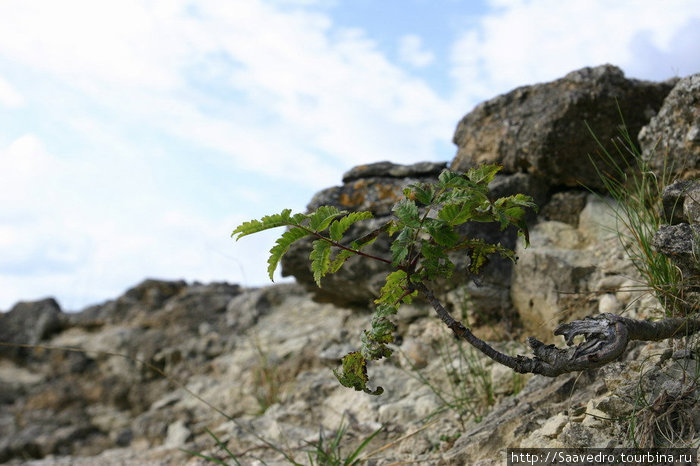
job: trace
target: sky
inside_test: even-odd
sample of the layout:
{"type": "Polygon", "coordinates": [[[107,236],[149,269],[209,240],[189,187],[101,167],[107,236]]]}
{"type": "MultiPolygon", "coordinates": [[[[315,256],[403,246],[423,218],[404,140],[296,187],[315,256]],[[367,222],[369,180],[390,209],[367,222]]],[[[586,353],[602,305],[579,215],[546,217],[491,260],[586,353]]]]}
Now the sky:
{"type": "Polygon", "coordinates": [[[387,160],[397,163],[452,160],[457,149],[450,143],[458,120],[479,103],[522,85],[554,80],[580,67],[611,63],[621,67],[628,77],[658,81],[700,72],[700,3],[696,0],[585,1],[547,0],[118,0],[4,0],[0,2],[0,310],[9,310],[16,301],[55,297],[64,310],[73,311],[114,298],[146,278],[208,282],[225,281],[253,287],[268,284],[265,259],[278,231],[232,240],[229,234],[239,223],[287,208],[302,212],[315,192],[341,183],[343,173],[358,164],[387,160]]]}

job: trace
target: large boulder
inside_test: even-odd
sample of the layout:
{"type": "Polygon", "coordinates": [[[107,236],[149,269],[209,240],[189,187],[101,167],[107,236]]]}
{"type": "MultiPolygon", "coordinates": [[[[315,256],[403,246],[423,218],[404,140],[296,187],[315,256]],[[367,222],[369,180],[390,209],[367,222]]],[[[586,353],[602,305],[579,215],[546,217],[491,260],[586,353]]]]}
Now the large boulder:
{"type": "Polygon", "coordinates": [[[672,180],[679,178],[695,178],[700,176],[700,74],[695,74],[679,80],[675,86],[668,95],[658,113],[639,133],[639,140],[643,154],[653,170],[659,174],[664,173],[672,180]]]}
{"type": "MultiPolygon", "coordinates": [[[[391,208],[402,196],[403,188],[410,184],[420,182],[434,182],[447,164],[425,162],[407,166],[384,162],[352,168],[343,178],[344,185],[326,189],[315,195],[308,206],[310,212],[323,205],[331,205],[348,211],[369,210],[374,214],[374,219],[354,225],[348,232],[348,238],[360,237],[384,224],[392,218],[391,208]]],[[[340,306],[365,306],[377,297],[387,275],[393,269],[385,263],[358,257],[351,258],[338,273],[329,275],[324,278],[320,289],[316,287],[309,261],[312,239],[306,238],[294,244],[282,259],[282,276],[293,276],[313,294],[315,299],[321,302],[332,302],[340,306]]],[[[512,265],[510,261],[496,257],[492,259],[477,282],[471,281],[467,269],[469,262],[468,255],[453,255],[457,270],[452,280],[435,284],[434,291],[439,294],[448,292],[459,285],[465,285],[476,306],[487,314],[492,310],[509,308],[508,288],[512,265]]],[[[489,187],[492,197],[496,198],[523,192],[535,193],[536,202],[542,201],[546,194],[533,177],[527,174],[518,173],[509,175],[498,175],[489,187]]],[[[498,224],[465,224],[463,234],[493,243],[499,243],[514,249],[516,242],[516,233],[513,228],[502,232],[498,224]]],[[[381,257],[390,258],[390,239],[385,235],[381,235],[365,252],[381,257]]]]}
{"type": "MultiPolygon", "coordinates": [[[[30,345],[36,345],[63,328],[66,319],[55,299],[47,298],[38,301],[28,302],[18,302],[8,313],[0,313],[0,342],[30,345]]],[[[5,346],[0,348],[0,356],[6,356],[14,358],[27,356],[30,352],[27,348],[5,346]]]]}
{"type": "MultiPolygon", "coordinates": [[[[585,194],[572,188],[586,187],[600,189],[604,187],[590,158],[599,149],[586,124],[603,143],[619,135],[620,112],[624,115],[629,132],[634,135],[654,115],[673,86],[672,82],[656,83],[627,79],[619,68],[607,65],[594,68],[583,68],[553,82],[522,87],[479,105],[459,123],[454,138],[458,151],[449,168],[461,172],[482,163],[499,163],[504,168],[489,187],[493,198],[520,193],[530,194],[538,205],[549,205],[540,218],[576,222],[585,202],[585,194]]],[[[405,185],[419,181],[433,182],[445,164],[423,163],[406,166],[382,162],[354,168],[343,177],[343,185],[323,190],[314,196],[308,207],[310,211],[322,205],[331,205],[348,210],[371,210],[376,218],[354,229],[348,234],[359,236],[381,225],[391,217],[391,207],[400,198],[405,185]]],[[[293,276],[321,301],[330,301],[340,305],[365,305],[376,297],[389,270],[386,264],[358,258],[351,259],[342,271],[324,279],[322,289],[316,289],[308,259],[311,248],[311,238],[295,244],[282,260],[283,276],[293,276]]],[[[513,265],[508,261],[494,257],[477,281],[471,280],[466,271],[469,259],[456,257],[457,273],[452,281],[436,284],[436,293],[447,293],[458,287],[467,293],[479,315],[502,320],[512,307],[509,290],[513,265]]],[[[464,234],[515,249],[517,242],[514,230],[500,231],[497,225],[472,224],[465,226],[464,234]]],[[[382,257],[389,256],[389,240],[383,237],[375,243],[369,252],[382,257]]],[[[537,221],[534,215],[529,218],[531,225],[537,221]]]]}
{"type": "MultiPolygon", "coordinates": [[[[624,276],[630,276],[629,264],[620,257],[618,239],[614,232],[617,220],[612,201],[589,194],[584,207],[575,222],[567,223],[555,220],[542,221],[535,225],[530,234],[531,244],[528,249],[519,244],[517,251],[520,260],[514,269],[511,297],[514,306],[527,333],[548,342],[553,340],[553,330],[558,324],[597,313],[601,296],[597,292],[611,282],[613,276],[619,277],[616,284],[622,283],[624,276]]],[[[607,310],[618,312],[620,308],[607,310]]]]}
{"type": "Polygon", "coordinates": [[[662,194],[662,201],[664,216],[670,224],[660,226],[653,239],[653,245],[656,250],[669,258],[680,274],[680,280],[678,292],[687,312],[697,312],[700,307],[700,262],[698,258],[700,254],[700,182],[696,180],[678,180],[665,188],[662,194]]]}
{"type": "Polygon", "coordinates": [[[622,114],[630,134],[635,135],[659,109],[673,85],[669,82],[658,83],[627,79],[619,68],[609,65],[592,68],[582,68],[552,82],[521,87],[479,105],[459,122],[453,140],[459,150],[450,168],[460,171],[482,163],[498,163],[504,166],[504,173],[522,172],[537,176],[545,186],[563,186],[576,187],[582,184],[590,188],[600,189],[604,187],[588,156],[598,152],[598,147],[587,126],[588,125],[598,139],[604,143],[619,135],[622,114]]]}
{"type": "MultiPolygon", "coordinates": [[[[343,176],[343,185],[325,189],[315,195],[307,207],[310,212],[325,204],[349,211],[370,210],[375,218],[356,225],[348,231],[348,237],[359,237],[385,223],[391,216],[391,208],[402,196],[403,188],[412,183],[437,181],[437,176],[446,167],[446,163],[435,163],[425,162],[412,165],[400,165],[387,162],[380,162],[353,168],[343,176]]],[[[387,274],[391,269],[386,263],[355,257],[349,259],[340,272],[326,276],[323,280],[321,290],[316,287],[310,267],[309,255],[311,250],[311,239],[304,239],[294,244],[282,259],[282,276],[292,276],[314,294],[315,300],[330,302],[340,305],[355,305],[366,306],[378,293],[387,274]]],[[[364,251],[383,257],[391,257],[389,250],[389,239],[382,234],[375,243],[364,251]]]]}

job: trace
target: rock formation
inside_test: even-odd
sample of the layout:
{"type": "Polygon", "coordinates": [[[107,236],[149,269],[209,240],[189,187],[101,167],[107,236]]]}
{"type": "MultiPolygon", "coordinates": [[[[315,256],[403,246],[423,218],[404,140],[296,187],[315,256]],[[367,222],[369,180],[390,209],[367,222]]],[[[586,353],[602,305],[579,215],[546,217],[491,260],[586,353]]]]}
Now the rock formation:
{"type": "Polygon", "coordinates": [[[639,134],[639,140],[645,155],[654,170],[659,173],[667,171],[671,179],[684,178],[697,178],[700,174],[700,75],[696,74],[679,80],[667,97],[659,111],[642,130],[639,134]]]}
{"type": "MultiPolygon", "coordinates": [[[[618,137],[622,114],[631,134],[635,134],[659,109],[673,86],[671,82],[657,83],[627,79],[618,67],[605,65],[595,68],[583,68],[553,82],[521,87],[479,105],[459,122],[453,139],[457,147],[457,155],[450,165],[453,170],[465,170],[481,163],[497,163],[505,167],[491,186],[493,197],[524,193],[532,196],[545,215],[560,220],[566,215],[572,223],[577,221],[588,189],[602,189],[602,183],[589,157],[595,157],[599,149],[586,124],[606,146],[613,137],[618,137]]],[[[317,194],[309,205],[310,210],[326,203],[350,210],[371,210],[378,219],[365,225],[365,230],[354,230],[360,236],[386,221],[390,214],[391,205],[406,184],[434,179],[442,166],[438,164],[407,167],[399,171],[396,165],[381,163],[352,170],[343,179],[345,185],[324,190],[317,194]]],[[[319,299],[343,305],[352,304],[367,305],[375,296],[388,270],[383,266],[359,261],[327,280],[320,291],[315,286],[307,259],[311,248],[309,241],[292,247],[283,260],[283,274],[293,276],[319,299]]],[[[476,284],[469,280],[464,259],[456,262],[462,269],[458,280],[445,284],[437,291],[443,293],[460,286],[471,297],[476,311],[475,319],[513,320],[510,292],[512,265],[509,261],[494,257],[476,284]]],[[[471,235],[512,248],[516,246],[516,232],[508,230],[502,232],[494,225],[473,224],[468,227],[471,235]]],[[[373,252],[388,257],[388,241],[375,244],[373,252]]],[[[601,170],[605,170],[605,159],[595,158],[601,170]]]]}
{"type": "MultiPolygon", "coordinates": [[[[207,284],[146,280],[115,299],[69,315],[52,299],[19,303],[0,317],[0,342],[36,345],[32,347],[0,346],[0,463],[45,465],[206,464],[182,449],[229,460],[206,431],[210,431],[246,464],[307,462],[321,436],[327,440],[344,424],[348,427],[341,444],[346,455],[376,430],[382,429],[364,451],[370,465],[409,461],[424,464],[504,464],[506,447],[584,447],[698,445],[700,428],[697,352],[700,337],[657,343],[634,343],[617,362],[597,370],[551,378],[517,375],[457,343],[424,302],[404,307],[397,319],[395,357],[370,367],[371,377],[387,389],[383,396],[373,397],[341,387],[330,372],[345,353],[354,349],[368,318],[367,306],[388,271],[359,260],[315,290],[307,267],[308,245],[291,250],[282,265],[299,283],[249,289],[226,283],[207,284]]],[[[620,108],[634,134],[639,130],[644,153],[657,170],[671,161],[689,161],[676,177],[687,178],[666,188],[663,201],[669,225],[662,227],[654,241],[658,250],[676,260],[686,278],[686,312],[697,312],[698,183],[691,181],[700,152],[694,131],[700,110],[696,75],[673,82],[649,83],[626,79],[616,67],[583,68],[553,82],[520,88],[478,106],[460,122],[454,139],[459,151],[450,166],[458,170],[486,161],[503,163],[504,171],[491,186],[494,197],[522,191],[533,195],[543,208],[530,218],[532,247],[524,250],[511,233],[473,227],[473,232],[518,248],[519,264],[493,262],[480,281],[465,283],[466,274],[439,286],[439,293],[454,313],[472,324],[474,332],[507,354],[529,353],[523,338],[534,335],[561,345],[550,332],[558,323],[601,311],[643,318],[663,315],[658,301],[643,287],[613,230],[618,226],[611,198],[582,189],[577,182],[601,189],[587,158],[597,147],[582,122],[586,119],[604,144],[615,135],[620,108]]],[[[447,164],[425,163],[406,166],[383,162],[354,168],[343,177],[343,185],[323,190],[310,201],[309,209],[326,203],[350,210],[372,209],[376,217],[367,230],[390,217],[391,207],[407,183],[434,179],[447,164]]],[[[376,243],[376,253],[386,252],[388,243],[376,243]]]]}

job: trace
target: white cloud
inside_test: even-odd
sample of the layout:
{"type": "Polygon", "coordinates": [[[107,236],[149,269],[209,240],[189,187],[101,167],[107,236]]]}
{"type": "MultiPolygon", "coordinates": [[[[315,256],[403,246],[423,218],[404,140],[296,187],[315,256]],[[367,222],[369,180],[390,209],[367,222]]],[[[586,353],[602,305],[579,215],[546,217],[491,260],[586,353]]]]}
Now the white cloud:
{"type": "Polygon", "coordinates": [[[148,162],[107,160],[105,164],[96,164],[82,157],[60,157],[48,152],[43,141],[33,134],[26,134],[0,150],[0,252],[0,309],[6,310],[19,299],[36,299],[50,295],[57,296],[65,309],[78,309],[86,304],[116,296],[145,277],[209,281],[227,279],[249,285],[259,284],[266,275],[264,253],[273,241],[268,234],[236,245],[229,237],[230,230],[253,215],[242,209],[236,214],[222,214],[220,218],[212,218],[186,205],[174,204],[169,191],[159,192],[148,180],[154,175],[148,162]]]}
{"type": "MultiPolygon", "coordinates": [[[[22,1],[0,3],[0,15],[9,26],[0,28],[0,53],[60,77],[101,103],[171,133],[228,153],[242,168],[299,178],[300,172],[289,167],[300,161],[320,170],[319,175],[326,176],[357,163],[384,158],[408,162],[432,157],[431,144],[447,137],[455,115],[435,92],[388,61],[371,40],[358,30],[334,29],[328,16],[301,10],[280,11],[262,1],[200,2],[192,12],[184,0],[146,4],[136,1],[119,2],[111,7],[84,0],[69,0],[60,3],[48,2],[40,7],[22,1]],[[187,84],[193,71],[212,61],[212,57],[223,57],[209,75],[203,74],[203,86],[217,84],[239,96],[230,102],[227,114],[213,118],[198,109],[199,99],[214,97],[195,94],[187,84]]],[[[425,53],[412,59],[425,61],[425,53]]]]}
{"type": "Polygon", "coordinates": [[[689,58],[693,64],[698,62],[697,42],[680,43],[677,39],[678,32],[700,17],[700,3],[692,0],[652,1],[637,2],[627,1],[613,3],[600,0],[581,2],[563,2],[555,0],[499,0],[492,2],[493,11],[479,21],[479,28],[465,30],[454,45],[452,52],[452,76],[458,88],[458,100],[468,102],[472,105],[518,86],[555,79],[575,69],[609,63],[622,67],[630,77],[661,80],[673,76],[672,68],[684,68],[683,73],[698,73],[699,69],[684,69],[689,58]],[[675,63],[654,63],[652,54],[643,54],[639,47],[640,33],[644,37],[646,49],[654,47],[675,58],[675,63]],[[634,74],[643,72],[644,76],[634,74]]]}
{"type": "Polygon", "coordinates": [[[411,34],[402,36],[399,40],[399,57],[401,61],[415,67],[420,68],[430,65],[436,59],[433,53],[425,49],[421,37],[411,34]]]}
{"type": "Polygon", "coordinates": [[[55,293],[67,307],[77,307],[97,297],[113,296],[146,276],[208,280],[224,279],[252,284],[266,283],[265,254],[273,242],[271,235],[234,243],[228,236],[235,224],[296,203],[298,209],[317,190],[340,182],[340,174],[352,165],[386,159],[405,163],[452,156],[436,153],[435,145],[450,141],[455,122],[470,106],[520,85],[553,79],[582,66],[610,62],[623,66],[632,76],[660,78],[697,61],[698,2],[582,2],[493,0],[493,12],[459,35],[451,54],[454,96],[440,96],[431,84],[410,73],[415,67],[425,67],[437,60],[417,35],[391,37],[407,69],[387,58],[394,54],[363,30],[337,27],[329,3],[312,0],[206,0],[193,4],[185,0],[98,2],[88,0],[38,1],[7,0],[0,3],[0,59],[9,72],[0,79],[0,105],[22,109],[22,124],[10,120],[0,135],[0,226],[0,309],[17,299],[55,293]],[[218,200],[227,195],[232,200],[222,208],[218,200]],[[223,190],[210,183],[221,178],[223,190]]]}
{"type": "Polygon", "coordinates": [[[25,101],[24,97],[6,80],[0,75],[0,104],[10,108],[17,108],[23,106],[25,101]]]}
{"type": "Polygon", "coordinates": [[[30,2],[0,1],[0,57],[31,77],[18,90],[33,98],[24,104],[31,117],[22,137],[7,132],[1,140],[15,140],[0,151],[1,214],[7,220],[0,231],[0,310],[20,298],[32,299],[48,294],[57,295],[65,307],[75,308],[102,297],[114,296],[146,276],[207,280],[224,279],[251,285],[266,283],[265,254],[274,241],[270,235],[235,243],[228,236],[238,223],[297,203],[300,209],[316,190],[340,182],[340,173],[355,164],[387,159],[406,162],[435,158],[435,141],[449,141],[454,118],[447,103],[427,85],[392,63],[363,31],[336,28],[328,15],[301,10],[307,1],[273,3],[256,0],[186,2],[169,0],[146,3],[130,0],[107,5],[84,0],[30,2]],[[229,176],[231,187],[220,193],[206,183],[213,177],[208,166],[229,176]],[[215,210],[210,206],[227,194],[233,197],[224,209],[215,210]],[[271,180],[276,184],[267,191],[262,184],[271,180]],[[304,201],[293,191],[305,189],[304,201]]]}
{"type": "Polygon", "coordinates": [[[1,54],[18,61],[26,63],[37,69],[49,71],[84,87],[103,82],[127,87],[147,84],[156,88],[171,88],[177,84],[176,75],[169,73],[167,67],[175,65],[180,55],[188,50],[187,43],[182,37],[176,38],[180,49],[172,47],[173,31],[170,25],[178,22],[177,11],[167,2],[154,2],[151,9],[145,3],[134,0],[126,0],[118,2],[95,2],[88,0],[69,0],[62,2],[34,2],[12,1],[0,2],[0,15],[3,19],[0,31],[1,54]]]}

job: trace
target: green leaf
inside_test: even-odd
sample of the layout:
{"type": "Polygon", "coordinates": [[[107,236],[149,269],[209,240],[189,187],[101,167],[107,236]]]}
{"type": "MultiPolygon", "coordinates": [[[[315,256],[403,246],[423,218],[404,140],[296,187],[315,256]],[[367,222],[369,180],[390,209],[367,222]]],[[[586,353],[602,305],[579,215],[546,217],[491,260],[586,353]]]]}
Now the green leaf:
{"type": "Polygon", "coordinates": [[[321,232],[327,228],[335,218],[348,212],[345,211],[341,211],[335,207],[331,206],[321,206],[314,212],[308,215],[309,221],[309,228],[317,232],[321,232]]]}
{"type": "Polygon", "coordinates": [[[271,248],[269,257],[267,261],[268,265],[268,273],[271,281],[272,279],[277,266],[282,257],[293,243],[308,235],[309,233],[303,229],[298,227],[295,227],[281,234],[281,237],[276,240],[276,244],[271,248]]]}
{"type": "Polygon", "coordinates": [[[406,225],[415,228],[419,227],[420,223],[418,207],[413,200],[404,198],[395,204],[393,208],[393,211],[398,219],[402,221],[406,225]]]}
{"type": "Polygon", "coordinates": [[[385,283],[380,291],[380,296],[374,302],[377,304],[388,304],[393,306],[399,304],[399,300],[407,303],[411,301],[411,297],[415,295],[415,292],[411,295],[405,295],[408,283],[406,271],[401,270],[397,270],[388,274],[386,278],[385,283]]]}
{"type": "Polygon", "coordinates": [[[438,177],[438,188],[445,189],[459,187],[470,187],[471,185],[468,180],[464,178],[462,174],[448,170],[449,169],[444,169],[438,177]]]}
{"type": "Polygon", "coordinates": [[[480,239],[472,239],[465,243],[466,247],[471,251],[471,262],[469,268],[476,275],[487,262],[489,255],[496,253],[515,262],[517,260],[514,251],[499,244],[494,244],[488,243],[480,239]]]}
{"type": "Polygon", "coordinates": [[[331,239],[335,241],[341,241],[344,234],[352,224],[362,220],[369,219],[373,217],[372,213],[368,211],[363,211],[361,212],[353,212],[339,219],[332,222],[329,229],[331,239]]]}
{"type": "Polygon", "coordinates": [[[393,220],[387,223],[387,230],[386,228],[387,233],[390,237],[395,235],[394,234],[398,231],[399,231],[404,227],[399,223],[401,222],[393,221],[393,220]]]}
{"type": "Polygon", "coordinates": [[[444,247],[449,248],[455,245],[459,240],[459,235],[451,225],[437,221],[432,221],[428,226],[428,232],[435,242],[444,247]]]}
{"type": "Polygon", "coordinates": [[[291,209],[285,209],[279,214],[267,215],[260,220],[252,220],[241,224],[233,230],[231,236],[238,235],[236,240],[248,235],[269,229],[283,226],[296,225],[297,215],[293,219],[291,216],[291,209]]]}
{"type": "Polygon", "coordinates": [[[485,164],[469,169],[466,175],[469,180],[475,183],[480,184],[488,185],[494,178],[497,173],[502,169],[502,166],[495,164],[485,164]]]}
{"type": "Polygon", "coordinates": [[[392,262],[395,267],[400,265],[404,259],[408,256],[410,244],[412,243],[413,236],[416,231],[412,228],[405,226],[393,242],[390,247],[392,254],[392,262]]]}
{"type": "Polygon", "coordinates": [[[330,267],[331,244],[325,240],[320,239],[313,242],[313,247],[310,255],[312,272],[316,283],[319,288],[321,287],[321,278],[326,275],[330,267]]]}
{"type": "Polygon", "coordinates": [[[421,262],[423,269],[421,272],[421,278],[428,280],[432,280],[438,277],[442,277],[449,278],[452,274],[455,267],[453,263],[448,257],[443,247],[435,244],[426,243],[421,246],[421,254],[424,258],[421,262]]]}
{"type": "MultiPolygon", "coordinates": [[[[376,235],[368,234],[370,235],[365,235],[361,238],[352,242],[349,247],[350,250],[346,249],[341,249],[338,253],[332,260],[329,268],[328,273],[336,273],[349,258],[356,254],[356,251],[360,251],[364,248],[370,245],[376,241],[377,237],[376,235]]],[[[374,231],[383,231],[384,227],[380,229],[374,231]]]]}
{"type": "Polygon", "coordinates": [[[459,225],[471,219],[472,215],[472,204],[466,202],[455,204],[448,204],[443,206],[438,212],[438,218],[452,225],[459,225]]]}
{"type": "Polygon", "coordinates": [[[367,387],[368,380],[366,364],[366,358],[359,352],[351,352],[342,358],[342,373],[335,370],[333,372],[336,377],[343,386],[367,393],[373,395],[379,395],[384,392],[382,386],[373,391],[367,387]]]}
{"type": "Polygon", "coordinates": [[[434,189],[432,185],[427,183],[420,184],[416,184],[409,186],[412,190],[412,194],[416,201],[426,206],[432,204],[434,195],[434,189]]]}
{"type": "Polygon", "coordinates": [[[347,259],[355,254],[354,252],[346,250],[340,250],[330,263],[329,268],[327,273],[334,273],[338,271],[347,260],[347,259]]]}

